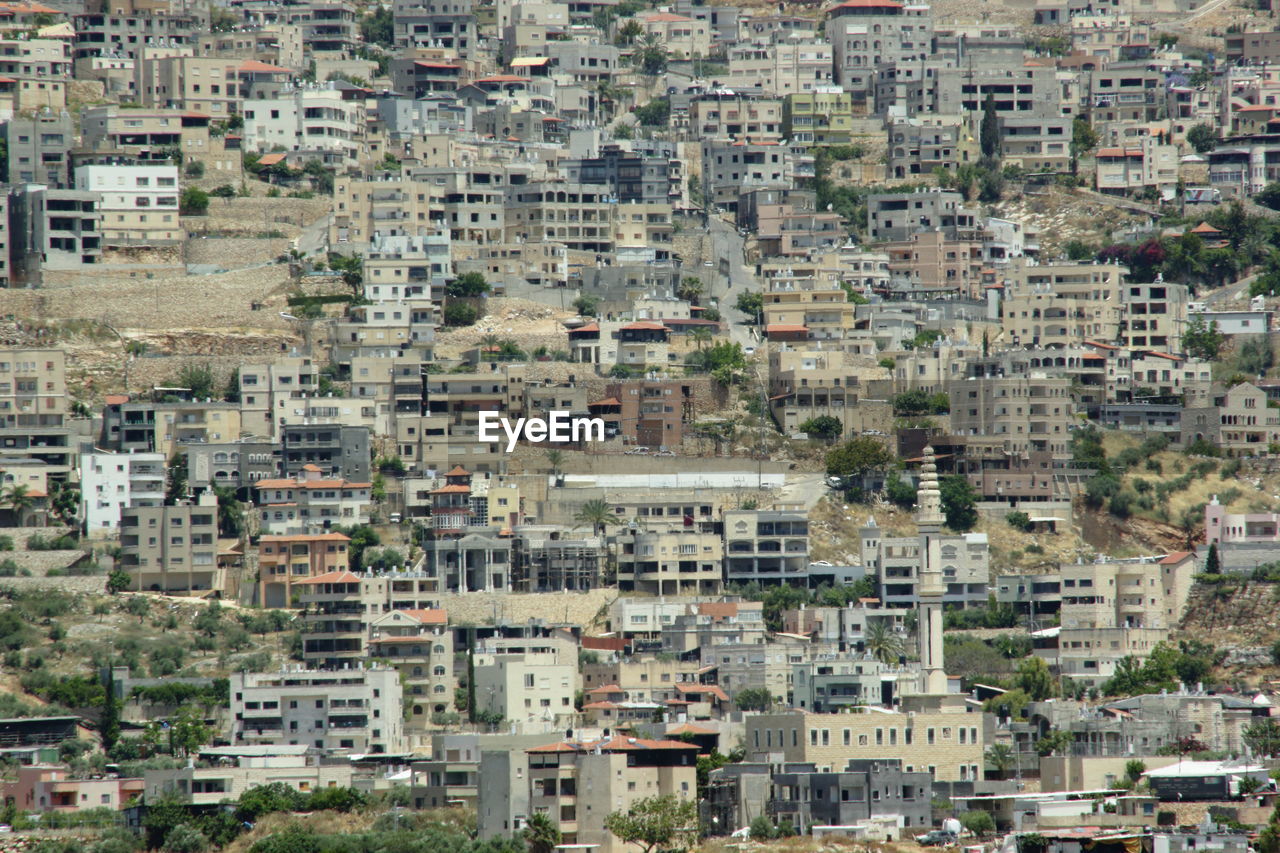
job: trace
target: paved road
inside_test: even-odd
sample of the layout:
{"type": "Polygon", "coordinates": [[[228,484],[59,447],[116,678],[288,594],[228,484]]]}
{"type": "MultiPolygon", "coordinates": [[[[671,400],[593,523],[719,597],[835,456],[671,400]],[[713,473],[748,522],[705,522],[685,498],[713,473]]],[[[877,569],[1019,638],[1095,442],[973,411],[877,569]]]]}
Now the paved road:
{"type": "Polygon", "coordinates": [[[788,475],[786,484],[782,489],[777,499],[779,503],[801,504],[806,512],[812,509],[820,499],[830,492],[825,482],[825,476],[820,473],[812,473],[796,474],[792,473],[788,475]]]}
{"type": "Polygon", "coordinates": [[[1238,301],[1247,302],[1249,298],[1248,288],[1257,277],[1256,273],[1199,297],[1196,301],[1204,302],[1207,306],[1215,308],[1226,308],[1231,303],[1238,301]]]}
{"type": "Polygon", "coordinates": [[[318,220],[306,226],[296,240],[296,248],[306,256],[328,250],[328,232],[331,214],[326,214],[318,220]]]}
{"type": "Polygon", "coordinates": [[[756,346],[759,340],[754,331],[753,318],[733,307],[739,295],[749,291],[759,291],[762,287],[755,277],[753,270],[745,265],[743,248],[744,240],[732,226],[720,218],[713,216],[710,220],[710,240],[712,251],[712,267],[703,267],[704,277],[710,279],[710,295],[717,298],[721,315],[730,325],[731,339],[744,346],[756,346]],[[729,274],[727,278],[719,273],[718,261],[723,258],[729,261],[729,274]]]}

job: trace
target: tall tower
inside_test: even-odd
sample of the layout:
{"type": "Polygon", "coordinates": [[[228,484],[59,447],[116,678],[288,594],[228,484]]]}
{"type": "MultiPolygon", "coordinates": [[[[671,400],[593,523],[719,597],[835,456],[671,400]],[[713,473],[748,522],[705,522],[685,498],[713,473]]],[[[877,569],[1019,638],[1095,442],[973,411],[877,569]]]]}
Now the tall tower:
{"type": "Polygon", "coordinates": [[[947,693],[947,679],[944,666],[943,621],[943,597],[945,590],[941,564],[940,535],[945,518],[942,512],[940,491],[933,448],[926,445],[923,454],[917,500],[917,521],[920,544],[920,572],[918,586],[918,639],[921,668],[920,692],[927,695],[942,695],[947,693]]]}

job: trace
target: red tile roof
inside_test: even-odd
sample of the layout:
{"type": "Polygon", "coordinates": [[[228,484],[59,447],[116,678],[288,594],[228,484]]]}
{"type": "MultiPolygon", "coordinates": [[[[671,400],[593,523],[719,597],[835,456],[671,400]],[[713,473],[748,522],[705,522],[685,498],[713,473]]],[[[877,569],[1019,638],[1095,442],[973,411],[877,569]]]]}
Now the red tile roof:
{"type": "Polygon", "coordinates": [[[1160,565],[1172,565],[1181,562],[1187,558],[1194,555],[1192,551],[1179,551],[1168,554],[1160,560],[1160,565]]]}
{"type": "Polygon", "coordinates": [[[419,623],[427,625],[447,625],[447,611],[443,609],[410,609],[412,610],[399,611],[417,620],[419,623]]]}
{"type": "Polygon", "coordinates": [[[638,738],[621,738],[613,737],[597,741],[563,742],[527,749],[526,753],[558,753],[562,752],[591,753],[598,749],[602,752],[621,752],[655,750],[686,750],[695,751],[699,749],[698,745],[672,740],[654,740],[638,738]]]}
{"type": "Polygon", "coordinates": [[[446,477],[465,476],[470,476],[470,472],[467,471],[459,464],[445,474],[446,477]]]}
{"type": "Polygon", "coordinates": [[[256,60],[246,60],[238,67],[237,71],[247,72],[270,73],[292,73],[292,69],[270,64],[256,60]]]}

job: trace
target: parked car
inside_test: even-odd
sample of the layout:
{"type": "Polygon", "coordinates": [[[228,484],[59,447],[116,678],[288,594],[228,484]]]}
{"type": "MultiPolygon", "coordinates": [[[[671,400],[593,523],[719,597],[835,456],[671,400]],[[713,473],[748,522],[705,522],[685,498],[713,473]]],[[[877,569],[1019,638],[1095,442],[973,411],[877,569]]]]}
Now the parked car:
{"type": "Polygon", "coordinates": [[[958,839],[954,833],[944,830],[933,830],[929,832],[915,837],[916,842],[923,846],[947,846],[956,844],[958,839]]]}

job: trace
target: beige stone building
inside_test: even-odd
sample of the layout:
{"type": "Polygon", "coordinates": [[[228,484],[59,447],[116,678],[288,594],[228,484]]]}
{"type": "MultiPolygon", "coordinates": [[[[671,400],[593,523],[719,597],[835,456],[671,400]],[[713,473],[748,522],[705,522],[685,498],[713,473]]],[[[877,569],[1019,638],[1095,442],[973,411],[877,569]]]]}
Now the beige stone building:
{"type": "Polygon", "coordinates": [[[626,701],[662,702],[681,696],[674,685],[699,683],[698,670],[702,667],[699,662],[674,659],[668,657],[646,656],[626,659],[615,659],[597,663],[583,663],[582,668],[582,688],[589,691],[604,687],[618,687],[626,701]]]}
{"type": "Polygon", "coordinates": [[[593,742],[562,742],[528,750],[528,804],[530,813],[547,815],[560,831],[563,844],[589,844],[601,853],[625,853],[630,848],[605,829],[604,820],[611,812],[627,810],[639,799],[671,795],[681,800],[692,801],[696,798],[696,760],[699,747],[680,741],[660,741],[614,736],[593,742]]]}
{"type": "Polygon", "coordinates": [[[12,113],[48,109],[57,111],[66,107],[66,89],[72,70],[71,44],[69,39],[24,38],[0,39],[0,111],[8,110],[12,113]]]}
{"type": "Polygon", "coordinates": [[[674,58],[683,59],[705,58],[710,51],[709,22],[705,19],[691,18],[669,12],[660,12],[643,17],[640,21],[646,35],[658,39],[674,58]]]}
{"type": "Polygon", "coordinates": [[[814,417],[829,416],[838,418],[842,424],[842,434],[852,435],[875,431],[887,434],[892,430],[893,416],[890,400],[893,390],[888,369],[866,363],[869,359],[854,361],[839,351],[799,348],[770,351],[769,360],[769,404],[775,420],[785,432],[796,432],[804,422],[814,417]]]}
{"type": "Polygon", "coordinates": [[[239,368],[239,385],[242,429],[247,433],[270,438],[277,435],[277,421],[286,414],[289,402],[305,396],[311,396],[317,393],[318,370],[310,357],[295,354],[278,358],[271,362],[247,363],[239,368]]]}
{"type": "Polygon", "coordinates": [[[224,570],[218,564],[217,500],[211,491],[201,495],[198,503],[169,506],[141,506],[122,509],[120,521],[120,556],[116,566],[129,573],[132,590],[170,592],[223,591],[226,583],[224,570]]]}
{"type": "Polygon", "coordinates": [[[617,533],[616,542],[617,579],[620,591],[662,595],[689,594],[713,594],[721,588],[723,545],[720,535],[689,527],[673,527],[652,529],[638,528],[617,533]]]}
{"type": "Polygon", "coordinates": [[[983,718],[981,712],[916,711],[911,713],[863,710],[848,713],[818,714],[800,711],[749,715],[745,721],[745,744],[749,760],[763,761],[812,762],[824,773],[845,768],[850,758],[900,759],[906,771],[927,771],[940,781],[976,781],[982,779],[985,748],[983,718]]]}
{"type": "Polygon", "coordinates": [[[208,747],[199,751],[199,764],[177,769],[147,770],[144,776],[145,796],[154,801],[168,794],[178,794],[195,806],[215,807],[224,800],[237,798],[248,789],[278,782],[306,794],[327,788],[351,786],[354,769],[350,763],[329,764],[311,760],[307,755],[309,744],[293,745],[251,745],[208,747]]]}
{"type": "Polygon", "coordinates": [[[1071,381],[1065,377],[1051,377],[1033,370],[1030,374],[993,377],[971,377],[951,383],[949,390],[951,431],[956,436],[982,437],[1000,442],[1006,452],[1023,456],[1035,452],[1046,452],[1058,457],[1069,456],[1070,431],[1068,427],[1074,423],[1074,406],[1071,394],[1071,381]]]}
{"type": "Polygon", "coordinates": [[[1258,454],[1266,452],[1270,444],[1280,441],[1280,410],[1269,407],[1267,393],[1251,383],[1246,382],[1227,388],[1217,386],[1211,389],[1206,400],[1194,402],[1183,410],[1181,422],[1181,435],[1184,446],[1202,439],[1232,454],[1258,454]]]}

